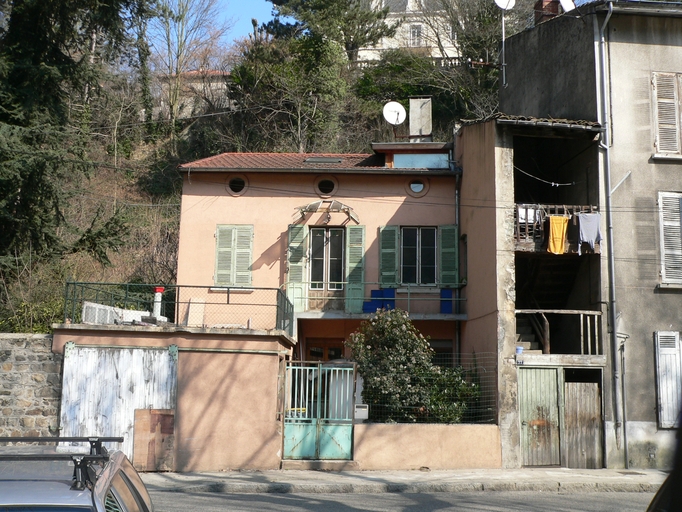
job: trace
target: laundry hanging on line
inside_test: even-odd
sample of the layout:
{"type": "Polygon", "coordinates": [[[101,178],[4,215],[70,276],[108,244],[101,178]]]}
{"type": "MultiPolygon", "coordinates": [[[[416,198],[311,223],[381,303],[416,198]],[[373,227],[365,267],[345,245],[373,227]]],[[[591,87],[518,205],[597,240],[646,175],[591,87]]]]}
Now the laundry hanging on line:
{"type": "Polygon", "coordinates": [[[565,250],[566,236],[569,218],[565,216],[551,215],[549,217],[549,233],[548,252],[555,254],[564,254],[565,250]]]}
{"type": "Polygon", "coordinates": [[[601,231],[601,213],[581,213],[577,215],[579,229],[578,252],[580,256],[582,249],[582,243],[588,243],[590,247],[594,252],[595,244],[601,242],[602,238],[601,231]]]}

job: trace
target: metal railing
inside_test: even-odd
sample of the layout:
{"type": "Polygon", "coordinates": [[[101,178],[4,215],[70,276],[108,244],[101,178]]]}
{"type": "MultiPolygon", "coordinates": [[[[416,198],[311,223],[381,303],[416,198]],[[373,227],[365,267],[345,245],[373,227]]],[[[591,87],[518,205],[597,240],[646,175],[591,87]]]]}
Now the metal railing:
{"type": "Polygon", "coordinates": [[[528,317],[535,333],[542,348],[543,354],[569,354],[592,355],[604,355],[604,346],[602,336],[602,315],[601,311],[585,310],[528,309],[516,310],[517,319],[520,315],[528,317]],[[551,329],[556,331],[555,335],[550,334],[551,329]],[[552,343],[557,347],[556,351],[552,349],[552,343]]]}
{"type": "Polygon", "coordinates": [[[287,283],[282,287],[298,311],[344,311],[348,313],[373,313],[380,308],[393,309],[397,308],[412,314],[463,314],[465,310],[464,305],[466,299],[457,296],[457,286],[450,288],[438,284],[430,285],[400,284],[390,288],[378,282],[349,283],[345,282],[322,283],[312,282],[298,282],[296,283],[287,283]]]}
{"type": "Polygon", "coordinates": [[[514,234],[515,238],[518,243],[528,242],[541,243],[545,240],[546,230],[545,220],[551,215],[562,215],[571,216],[581,213],[596,213],[599,209],[593,205],[561,205],[539,204],[516,204],[514,214],[514,234]]]}
{"type": "Polygon", "coordinates": [[[121,283],[68,282],[65,288],[64,323],[143,325],[172,324],[190,327],[233,329],[281,330],[293,336],[293,306],[281,289],[273,288],[188,286],[121,283]]]}

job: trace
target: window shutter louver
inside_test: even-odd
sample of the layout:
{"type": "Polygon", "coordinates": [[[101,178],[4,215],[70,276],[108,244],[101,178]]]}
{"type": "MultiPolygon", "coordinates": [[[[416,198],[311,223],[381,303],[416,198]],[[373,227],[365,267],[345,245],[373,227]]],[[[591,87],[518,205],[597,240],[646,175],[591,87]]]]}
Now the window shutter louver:
{"type": "Polygon", "coordinates": [[[290,225],[288,232],[287,266],[288,272],[286,292],[289,299],[293,304],[295,312],[304,312],[307,308],[307,286],[305,282],[308,226],[302,225],[290,225]]]}
{"type": "Polygon", "coordinates": [[[678,76],[674,73],[653,73],[653,81],[655,101],[655,111],[656,134],[655,147],[657,153],[666,154],[680,154],[680,137],[679,130],[680,119],[678,89],[678,76]]]}
{"type": "Polygon", "coordinates": [[[440,277],[439,281],[441,285],[450,286],[455,286],[459,284],[458,253],[459,242],[458,237],[458,226],[454,225],[440,226],[438,230],[439,238],[439,261],[440,277]]]}
{"type": "Polygon", "coordinates": [[[235,257],[235,277],[234,284],[238,286],[251,286],[251,261],[253,238],[253,226],[240,226],[236,228],[235,257]]]}
{"type": "Polygon", "coordinates": [[[677,283],[682,284],[682,194],[676,193],[659,193],[659,203],[661,227],[662,267],[662,281],[665,283],[677,283]]]}
{"type": "Polygon", "coordinates": [[[234,226],[218,226],[216,234],[216,269],[214,281],[216,285],[229,285],[233,284],[234,275],[233,272],[234,250],[234,236],[235,230],[234,226]]]}
{"type": "Polygon", "coordinates": [[[365,226],[349,226],[346,230],[346,279],[347,283],[346,296],[346,311],[350,313],[362,313],[362,307],[364,299],[364,271],[365,251],[364,247],[365,231],[365,226]]]}
{"type": "Polygon", "coordinates": [[[397,286],[398,278],[398,274],[399,236],[399,226],[384,226],[380,228],[380,284],[382,287],[393,288],[397,286]]]}
{"type": "Polygon", "coordinates": [[[216,268],[214,281],[217,286],[251,286],[251,262],[253,239],[253,225],[218,225],[216,232],[216,268]]]}
{"type": "Polygon", "coordinates": [[[679,332],[665,331],[655,332],[658,394],[658,419],[660,428],[675,428],[680,410],[680,403],[682,399],[682,365],[680,349],[680,339],[679,332]]]}

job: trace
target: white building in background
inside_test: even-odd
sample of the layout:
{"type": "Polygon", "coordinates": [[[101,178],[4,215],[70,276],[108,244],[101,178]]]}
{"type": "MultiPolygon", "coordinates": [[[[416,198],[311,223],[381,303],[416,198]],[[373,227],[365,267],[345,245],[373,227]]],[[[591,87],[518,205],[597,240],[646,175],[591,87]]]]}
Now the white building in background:
{"type": "Polygon", "coordinates": [[[360,61],[378,60],[385,51],[395,49],[410,49],[422,55],[445,59],[457,57],[457,51],[454,45],[452,28],[445,17],[438,14],[439,0],[372,0],[376,8],[389,8],[390,11],[386,22],[393,23],[402,20],[394,37],[384,39],[374,47],[360,50],[358,57],[360,61]]]}

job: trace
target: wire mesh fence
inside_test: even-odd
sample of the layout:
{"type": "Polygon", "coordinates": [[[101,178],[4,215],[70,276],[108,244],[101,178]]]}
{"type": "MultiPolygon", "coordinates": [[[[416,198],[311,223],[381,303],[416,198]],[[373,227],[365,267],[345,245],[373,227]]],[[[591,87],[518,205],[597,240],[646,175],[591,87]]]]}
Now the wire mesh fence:
{"type": "Polygon", "coordinates": [[[293,306],[282,290],[274,288],[244,288],[160,285],[129,283],[99,283],[69,282],[65,290],[64,323],[104,324],[174,324],[190,327],[236,329],[260,329],[265,330],[278,329],[293,335],[293,306]]]}
{"type": "Polygon", "coordinates": [[[437,354],[432,370],[421,374],[391,373],[376,378],[374,383],[362,379],[362,390],[356,398],[358,403],[366,403],[369,407],[369,421],[384,423],[496,423],[497,369],[497,357],[495,353],[473,353],[460,356],[437,354]]]}

